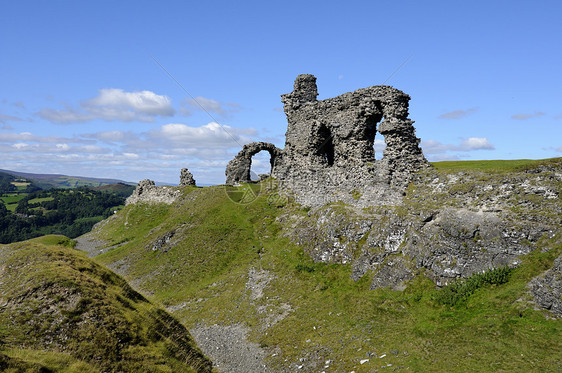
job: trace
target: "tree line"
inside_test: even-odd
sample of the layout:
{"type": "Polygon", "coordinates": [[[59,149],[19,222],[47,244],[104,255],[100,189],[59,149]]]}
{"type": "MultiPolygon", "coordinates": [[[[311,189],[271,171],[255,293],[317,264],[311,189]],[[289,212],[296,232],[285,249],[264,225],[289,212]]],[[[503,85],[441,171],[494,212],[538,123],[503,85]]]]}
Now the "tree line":
{"type": "Polygon", "coordinates": [[[31,192],[19,201],[13,213],[9,211],[0,199],[0,243],[4,244],[23,240],[48,234],[62,234],[70,238],[74,238],[90,231],[95,223],[110,216],[117,207],[124,204],[125,197],[109,193],[92,190],[86,187],[82,187],[74,189],[54,189],[31,192]]]}

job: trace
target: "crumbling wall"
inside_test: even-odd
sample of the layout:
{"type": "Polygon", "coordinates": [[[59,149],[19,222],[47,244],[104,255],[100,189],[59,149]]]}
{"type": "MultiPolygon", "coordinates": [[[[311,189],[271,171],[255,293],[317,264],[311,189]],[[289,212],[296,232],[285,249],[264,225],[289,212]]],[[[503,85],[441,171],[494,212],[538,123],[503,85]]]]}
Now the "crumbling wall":
{"type": "Polygon", "coordinates": [[[273,170],[280,158],[282,151],[273,144],[265,142],[256,142],[244,145],[243,149],[239,152],[235,158],[228,163],[225,173],[226,175],[226,184],[232,185],[251,182],[251,158],[260,151],[268,151],[271,157],[270,159],[272,170],[273,170]]]}
{"type": "Polygon", "coordinates": [[[196,182],[191,172],[186,168],[182,168],[180,174],[180,182],[179,186],[196,186],[196,182]]]}
{"type": "Polygon", "coordinates": [[[146,179],[139,182],[132,195],[127,198],[125,204],[126,205],[143,202],[150,203],[161,203],[170,204],[174,203],[180,194],[179,190],[168,186],[156,186],[154,181],[146,179]]]}
{"type": "MultiPolygon", "coordinates": [[[[292,93],[281,95],[288,124],[284,149],[272,157],[272,175],[278,179],[282,188],[292,191],[299,202],[308,205],[319,205],[339,200],[357,205],[388,204],[399,200],[413,173],[429,165],[419,146],[420,141],[415,135],[414,122],[408,118],[408,105],[410,97],[401,91],[389,86],[374,86],[357,90],[329,99],[318,101],[316,79],[313,75],[306,74],[297,76],[292,93]],[[375,160],[374,143],[377,132],[384,135],[386,146],[382,160],[375,160]]],[[[244,148],[227,167],[227,184],[249,181],[249,169],[252,154],[244,148]]]]}

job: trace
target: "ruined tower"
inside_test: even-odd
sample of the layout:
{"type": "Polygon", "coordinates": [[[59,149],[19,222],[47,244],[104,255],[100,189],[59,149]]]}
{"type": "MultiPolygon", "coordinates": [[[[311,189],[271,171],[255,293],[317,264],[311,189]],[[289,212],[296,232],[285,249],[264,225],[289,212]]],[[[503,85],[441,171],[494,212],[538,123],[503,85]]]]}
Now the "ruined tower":
{"type": "MultiPolygon", "coordinates": [[[[391,203],[401,192],[411,179],[412,173],[429,165],[419,146],[420,141],[415,135],[414,122],[408,118],[408,105],[410,97],[401,91],[389,86],[374,86],[357,90],[329,99],[318,101],[316,79],[313,75],[303,74],[296,78],[292,92],[281,96],[288,123],[284,150],[275,149],[275,162],[272,155],[272,176],[278,179],[281,187],[291,190],[302,203],[315,205],[338,200],[348,201],[347,195],[352,192],[367,204],[369,199],[377,199],[379,203],[391,203]],[[377,132],[384,136],[386,145],[382,160],[375,160],[374,143],[377,132]]],[[[248,173],[252,157],[242,151],[227,167],[227,182],[249,181],[228,177],[236,173],[233,166],[244,158],[248,173]]],[[[256,143],[268,151],[272,144],[256,143]]]]}

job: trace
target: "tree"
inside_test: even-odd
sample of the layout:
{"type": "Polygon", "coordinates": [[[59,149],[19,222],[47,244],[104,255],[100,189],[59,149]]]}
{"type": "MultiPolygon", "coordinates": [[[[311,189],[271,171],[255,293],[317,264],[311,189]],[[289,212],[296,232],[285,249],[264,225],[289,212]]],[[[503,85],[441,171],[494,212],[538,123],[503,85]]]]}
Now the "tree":
{"type": "Polygon", "coordinates": [[[5,217],[8,213],[8,211],[3,201],[1,199],[0,202],[0,217],[5,217]]]}

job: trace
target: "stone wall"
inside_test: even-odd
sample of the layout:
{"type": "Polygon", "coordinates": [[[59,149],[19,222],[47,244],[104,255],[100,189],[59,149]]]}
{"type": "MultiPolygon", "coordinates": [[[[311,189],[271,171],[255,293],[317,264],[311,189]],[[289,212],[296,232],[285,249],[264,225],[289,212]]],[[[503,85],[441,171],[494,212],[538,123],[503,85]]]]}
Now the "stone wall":
{"type": "Polygon", "coordinates": [[[179,186],[183,187],[184,186],[196,186],[196,182],[191,172],[186,168],[182,168],[180,174],[180,182],[179,186]]]}
{"type": "Polygon", "coordinates": [[[272,169],[275,169],[281,155],[282,151],[273,144],[264,142],[256,142],[244,145],[242,150],[237,154],[235,158],[228,163],[225,173],[226,175],[226,184],[231,185],[235,185],[241,183],[247,183],[252,181],[250,173],[251,171],[251,158],[260,151],[268,151],[270,154],[270,160],[272,169]]]}
{"type": "Polygon", "coordinates": [[[273,152],[256,143],[248,144],[227,167],[227,184],[249,181],[252,149],[267,150],[272,154],[272,175],[278,179],[282,188],[295,196],[299,203],[318,206],[339,200],[361,206],[392,203],[399,200],[413,173],[429,166],[419,146],[420,141],[415,135],[413,121],[408,118],[408,103],[411,97],[391,86],[374,86],[357,90],[329,99],[318,101],[316,79],[313,75],[304,74],[296,77],[293,92],[281,96],[288,123],[285,146],[282,151],[277,149],[273,152]],[[382,160],[375,160],[374,143],[377,133],[383,134],[386,145],[382,160]]]}
{"type": "Polygon", "coordinates": [[[139,182],[132,195],[127,198],[125,204],[127,205],[140,202],[153,203],[162,203],[171,204],[175,202],[180,195],[180,191],[172,187],[166,186],[156,186],[153,180],[146,179],[139,182]]]}

